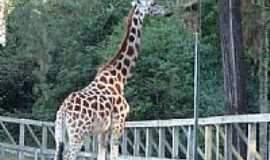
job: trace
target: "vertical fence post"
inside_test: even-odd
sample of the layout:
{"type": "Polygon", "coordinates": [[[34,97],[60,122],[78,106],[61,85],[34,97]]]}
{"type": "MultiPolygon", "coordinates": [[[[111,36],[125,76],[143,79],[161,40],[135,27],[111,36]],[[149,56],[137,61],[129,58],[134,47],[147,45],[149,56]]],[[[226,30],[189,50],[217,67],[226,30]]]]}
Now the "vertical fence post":
{"type": "Polygon", "coordinates": [[[173,149],[172,154],[172,158],[173,158],[177,159],[179,154],[178,150],[179,144],[179,128],[177,127],[173,127],[172,134],[173,134],[172,139],[172,151],[173,149]]]}
{"type": "Polygon", "coordinates": [[[255,158],[256,150],[256,133],[257,135],[256,130],[256,124],[248,124],[248,151],[247,160],[253,160],[257,159],[255,158]]]}
{"type": "Polygon", "coordinates": [[[90,152],[91,151],[90,148],[91,141],[90,140],[90,136],[86,136],[84,144],[84,147],[86,152],[90,152]]]}
{"type": "Polygon", "coordinates": [[[159,128],[159,135],[158,133],[159,137],[159,143],[158,152],[158,156],[159,158],[163,158],[165,155],[165,146],[163,142],[165,137],[165,132],[164,128],[159,128]]]}
{"type": "Polygon", "coordinates": [[[267,122],[268,128],[268,141],[267,139],[268,147],[268,160],[270,160],[270,127],[268,123],[267,122]]]}
{"type": "Polygon", "coordinates": [[[187,152],[186,159],[188,160],[192,160],[193,158],[193,154],[192,156],[193,153],[192,148],[193,140],[192,131],[192,127],[190,126],[188,126],[188,130],[187,145],[187,152]]]}
{"type": "Polygon", "coordinates": [[[145,152],[146,157],[150,157],[152,154],[152,144],[151,146],[152,142],[152,133],[150,129],[151,128],[146,128],[146,152],[145,150],[146,154],[145,152]]]}
{"type": "Polygon", "coordinates": [[[92,145],[93,153],[98,153],[98,143],[97,136],[92,136],[92,145]]]}
{"type": "Polygon", "coordinates": [[[134,132],[134,151],[133,155],[135,156],[139,156],[139,152],[140,148],[139,149],[140,145],[140,132],[137,127],[136,129],[135,127],[134,132]]]}
{"type": "Polygon", "coordinates": [[[260,123],[259,126],[259,150],[261,155],[263,159],[267,159],[267,151],[269,148],[267,146],[267,123],[260,123]]]}
{"type": "Polygon", "coordinates": [[[224,154],[225,160],[232,160],[232,124],[225,124],[225,133],[224,142],[225,140],[224,145],[224,152],[225,152],[224,154]]]}
{"type": "Polygon", "coordinates": [[[46,159],[46,155],[45,152],[47,148],[47,137],[48,137],[47,133],[48,135],[47,131],[47,127],[43,125],[42,126],[42,139],[41,154],[41,160],[45,160],[46,159]]]}
{"type": "Polygon", "coordinates": [[[23,150],[24,146],[24,142],[25,128],[24,124],[21,122],[20,121],[19,134],[19,151],[18,160],[24,160],[24,154],[23,150]]]}
{"type": "Polygon", "coordinates": [[[212,160],[212,149],[213,145],[212,130],[212,126],[205,126],[205,160],[212,160]]]}
{"type": "Polygon", "coordinates": [[[216,160],[219,160],[219,155],[220,157],[219,152],[220,145],[219,136],[220,128],[217,124],[216,126],[216,160]]]}
{"type": "Polygon", "coordinates": [[[127,129],[125,129],[123,133],[121,147],[122,151],[122,155],[128,155],[127,144],[127,129]]]}
{"type": "Polygon", "coordinates": [[[1,157],[5,157],[5,152],[4,148],[0,147],[0,155],[1,157]]]}

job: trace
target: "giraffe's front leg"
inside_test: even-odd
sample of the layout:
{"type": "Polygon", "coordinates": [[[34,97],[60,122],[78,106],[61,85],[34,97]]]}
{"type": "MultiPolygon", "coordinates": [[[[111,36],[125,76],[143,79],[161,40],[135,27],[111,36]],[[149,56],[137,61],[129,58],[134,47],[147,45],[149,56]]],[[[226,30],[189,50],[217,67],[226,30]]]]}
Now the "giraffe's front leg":
{"type": "Polygon", "coordinates": [[[117,108],[117,112],[114,112],[112,115],[112,125],[111,142],[111,160],[117,160],[119,156],[119,151],[120,139],[123,133],[124,129],[124,125],[127,115],[129,111],[129,106],[125,99],[123,97],[123,101],[120,105],[116,106],[117,108]]]}
{"type": "Polygon", "coordinates": [[[111,145],[110,143],[111,149],[110,149],[111,151],[111,160],[118,160],[119,155],[119,151],[120,139],[124,128],[123,125],[114,125],[112,129],[111,140],[111,145]]]}

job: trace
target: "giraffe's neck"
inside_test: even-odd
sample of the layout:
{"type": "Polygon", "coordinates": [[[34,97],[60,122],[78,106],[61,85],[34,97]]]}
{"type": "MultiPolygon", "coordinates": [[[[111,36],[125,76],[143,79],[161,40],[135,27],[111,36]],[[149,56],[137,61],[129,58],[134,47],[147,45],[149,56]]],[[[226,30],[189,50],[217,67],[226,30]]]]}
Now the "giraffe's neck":
{"type": "Polygon", "coordinates": [[[133,7],[129,14],[128,19],[128,25],[126,33],[124,38],[117,53],[105,66],[110,66],[121,74],[124,85],[127,81],[127,77],[128,79],[131,75],[131,71],[133,67],[134,67],[137,60],[139,54],[140,42],[141,31],[144,15],[144,14],[140,12],[138,8],[136,7],[137,6],[133,7]]]}

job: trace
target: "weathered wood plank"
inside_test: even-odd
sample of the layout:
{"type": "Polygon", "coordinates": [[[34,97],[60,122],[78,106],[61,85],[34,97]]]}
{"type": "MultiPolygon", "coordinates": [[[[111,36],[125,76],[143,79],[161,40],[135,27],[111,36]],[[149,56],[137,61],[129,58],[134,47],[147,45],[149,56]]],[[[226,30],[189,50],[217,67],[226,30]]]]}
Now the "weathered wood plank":
{"type": "Polygon", "coordinates": [[[251,123],[253,124],[248,124],[248,147],[247,160],[262,160],[262,158],[258,152],[257,151],[257,143],[256,138],[257,134],[257,130],[256,130],[257,128],[255,123],[251,123]]]}
{"type": "Polygon", "coordinates": [[[187,147],[187,152],[186,159],[190,160],[193,159],[192,148],[193,140],[192,131],[192,127],[190,126],[189,125],[188,130],[187,142],[187,146],[186,149],[187,147]]]}
{"type": "MultiPolygon", "coordinates": [[[[221,116],[217,116],[205,118],[200,118],[199,121],[199,125],[213,125],[235,123],[253,123],[270,122],[270,113],[265,113],[261,114],[255,114],[239,115],[221,116]]],[[[142,121],[132,121],[126,122],[126,128],[132,128],[151,127],[149,128],[158,127],[163,127],[184,126],[189,126],[193,124],[194,120],[192,119],[173,119],[169,120],[162,120],[142,121]]],[[[0,116],[0,121],[15,123],[20,124],[18,123],[29,124],[39,126],[48,126],[53,127],[55,123],[49,122],[44,122],[35,120],[23,119],[19,119],[7,117],[0,116]]]]}
{"type": "Polygon", "coordinates": [[[145,152],[146,157],[150,157],[152,154],[152,145],[150,144],[154,143],[152,141],[152,131],[148,128],[146,128],[146,135],[145,133],[146,137],[146,152],[145,150],[146,154],[145,152]]]}
{"type": "Polygon", "coordinates": [[[134,147],[134,151],[133,155],[135,156],[139,156],[140,148],[139,143],[140,145],[140,132],[137,127],[136,129],[135,127],[134,132],[134,145],[133,143],[134,147]]]}
{"type": "Polygon", "coordinates": [[[158,149],[159,147],[158,153],[158,157],[163,158],[165,155],[165,147],[164,143],[165,133],[165,129],[163,128],[159,128],[158,132],[159,134],[158,133],[159,137],[159,143],[158,147],[159,145],[158,149]]]}
{"type": "Polygon", "coordinates": [[[219,160],[220,152],[219,153],[220,143],[220,136],[219,135],[220,129],[219,125],[215,125],[216,131],[216,138],[215,136],[216,140],[216,149],[215,147],[216,153],[216,160],[219,160]]]}
{"type": "MultiPolygon", "coordinates": [[[[12,145],[8,144],[0,143],[0,147],[15,151],[14,153],[16,153],[18,150],[19,149],[24,152],[26,153],[24,154],[28,153],[32,153],[31,154],[27,154],[27,156],[34,156],[34,155],[36,151],[39,155],[41,153],[41,149],[32,147],[24,146],[23,148],[19,148],[19,146],[17,145],[12,145]]],[[[96,158],[97,156],[96,154],[92,153],[80,152],[78,156],[80,157],[91,158],[96,158]]],[[[51,156],[49,157],[53,157],[55,152],[56,151],[51,149],[47,149],[43,151],[43,154],[48,156],[49,155],[51,156]]]]}
{"type": "Polygon", "coordinates": [[[212,126],[206,126],[205,129],[205,159],[208,160],[212,160],[212,153],[213,143],[213,139],[212,134],[213,136],[212,131],[212,126]]]}
{"type": "Polygon", "coordinates": [[[24,160],[24,153],[22,149],[26,147],[24,145],[25,131],[25,127],[23,123],[20,124],[19,133],[19,148],[20,150],[18,156],[18,160],[24,160]]]}
{"type": "Polygon", "coordinates": [[[227,124],[226,126],[225,124],[225,129],[224,144],[224,156],[226,160],[232,160],[232,126],[231,124],[227,124]]]}
{"type": "Polygon", "coordinates": [[[177,127],[173,127],[172,130],[172,158],[178,158],[179,154],[178,147],[179,149],[179,128],[177,127]]]}
{"type": "Polygon", "coordinates": [[[43,154],[43,152],[47,149],[47,145],[48,133],[47,128],[48,127],[44,126],[42,128],[42,138],[41,153],[42,153],[41,160],[45,160],[46,158],[43,154]]]}
{"type": "Polygon", "coordinates": [[[124,130],[124,133],[123,133],[121,146],[122,150],[122,155],[128,155],[127,142],[127,130],[124,130]]]}
{"type": "MultiPolygon", "coordinates": [[[[259,114],[239,115],[221,116],[217,116],[205,118],[200,118],[198,123],[200,124],[198,125],[215,125],[235,123],[241,123],[239,124],[248,123],[253,123],[270,122],[270,114],[266,113],[264,114],[259,114]]],[[[193,125],[194,121],[193,119],[173,119],[169,120],[162,120],[142,121],[130,121],[126,123],[126,127],[128,128],[149,127],[164,127],[183,126],[189,126],[193,125]]]]}

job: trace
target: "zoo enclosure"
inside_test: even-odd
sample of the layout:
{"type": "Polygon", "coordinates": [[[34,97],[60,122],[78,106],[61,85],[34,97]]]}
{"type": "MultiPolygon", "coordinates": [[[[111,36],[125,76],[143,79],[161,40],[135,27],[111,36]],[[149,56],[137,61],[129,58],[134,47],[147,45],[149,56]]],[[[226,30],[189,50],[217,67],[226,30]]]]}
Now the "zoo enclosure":
{"type": "MultiPolygon", "coordinates": [[[[229,160],[233,155],[239,159],[246,159],[250,160],[257,159],[270,160],[270,153],[269,148],[270,146],[269,131],[270,114],[255,114],[253,115],[219,116],[215,117],[203,118],[199,119],[199,136],[198,151],[200,159],[210,160],[214,159],[219,160],[229,160]],[[241,157],[236,148],[232,147],[232,128],[236,129],[240,134],[241,139],[246,143],[247,147],[246,157],[241,157]],[[258,150],[258,143],[261,137],[257,136],[260,131],[258,125],[264,125],[268,128],[267,137],[264,141],[268,142],[263,150],[258,150]],[[247,127],[247,134],[241,129],[247,127]]],[[[121,144],[121,159],[151,159],[155,160],[178,159],[191,159],[192,155],[192,131],[193,119],[174,119],[170,120],[164,120],[142,121],[127,122],[124,134],[121,144]]],[[[9,155],[14,155],[19,160],[23,160],[25,156],[34,159],[52,159],[54,152],[54,123],[23,119],[17,119],[0,116],[0,159],[9,155]]],[[[82,159],[95,159],[97,151],[97,138],[90,136],[85,143],[82,151],[79,156],[82,159]]]]}

